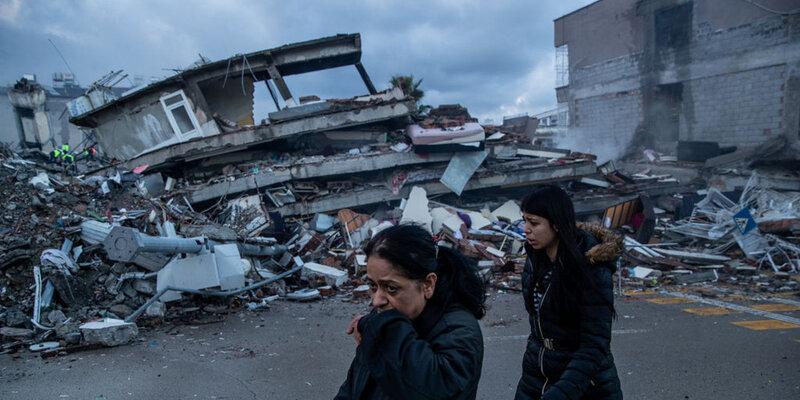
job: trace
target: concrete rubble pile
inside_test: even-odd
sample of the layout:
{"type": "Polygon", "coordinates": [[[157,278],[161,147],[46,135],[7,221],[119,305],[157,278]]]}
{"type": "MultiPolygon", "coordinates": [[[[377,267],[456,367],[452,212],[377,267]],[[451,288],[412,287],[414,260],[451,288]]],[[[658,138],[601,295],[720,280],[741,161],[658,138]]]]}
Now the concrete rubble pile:
{"type": "MultiPolygon", "coordinates": [[[[755,148],[732,151],[721,155],[714,153],[710,157],[683,161],[678,157],[666,157],[644,150],[645,160],[623,162],[628,170],[640,170],[663,180],[672,178],[671,173],[696,183],[696,189],[652,198],[656,213],[654,236],[648,241],[640,241],[631,236],[624,238],[627,251],[622,275],[631,287],[655,287],[674,284],[700,286],[714,285],[718,290],[751,293],[780,293],[791,295],[800,289],[800,177],[798,173],[796,156],[785,145],[785,139],[777,138],[755,148]]],[[[633,177],[645,177],[644,173],[633,173],[633,177]]],[[[708,143],[702,141],[703,149],[709,148],[708,143]]]]}
{"type": "MultiPolygon", "coordinates": [[[[218,166],[218,175],[209,175],[208,168],[151,171],[149,167],[115,168],[112,173],[74,175],[40,157],[24,157],[4,147],[1,167],[4,191],[0,293],[3,353],[26,348],[48,357],[95,347],[118,345],[135,340],[141,329],[217,318],[218,314],[244,308],[251,310],[266,309],[276,299],[306,301],[334,296],[349,301],[361,301],[370,295],[364,279],[367,258],[359,249],[379,230],[396,223],[421,223],[443,244],[456,247],[476,261],[485,277],[501,290],[518,290],[519,274],[524,259],[521,214],[516,199],[534,182],[566,181],[576,194],[607,199],[609,190],[580,182],[585,176],[601,176],[590,155],[561,150],[536,149],[522,145],[527,139],[493,126],[482,127],[496,137],[480,151],[417,154],[406,127],[386,133],[393,139],[362,145],[357,152],[346,150],[331,155],[277,152],[256,163],[218,166]],[[287,178],[276,185],[252,188],[209,200],[196,201],[198,193],[245,178],[281,176],[282,171],[287,178]],[[481,154],[468,176],[458,176],[462,168],[455,168],[455,180],[446,182],[449,166],[460,154],[481,154]],[[370,162],[370,157],[400,157],[423,161],[424,165],[408,169],[398,161],[384,167],[370,162]],[[328,181],[295,179],[305,173],[299,164],[332,175],[328,181]],[[356,163],[360,171],[334,170],[341,160],[356,163]],[[278,156],[285,161],[297,156],[295,164],[272,161],[278,156]],[[529,148],[529,154],[517,155],[516,150],[529,148]],[[509,181],[507,176],[522,172],[522,176],[509,181]],[[453,187],[462,187],[459,197],[453,187]]],[[[604,208],[603,202],[587,201],[588,214],[604,208]]],[[[330,150],[309,148],[311,153],[330,150]]]]}

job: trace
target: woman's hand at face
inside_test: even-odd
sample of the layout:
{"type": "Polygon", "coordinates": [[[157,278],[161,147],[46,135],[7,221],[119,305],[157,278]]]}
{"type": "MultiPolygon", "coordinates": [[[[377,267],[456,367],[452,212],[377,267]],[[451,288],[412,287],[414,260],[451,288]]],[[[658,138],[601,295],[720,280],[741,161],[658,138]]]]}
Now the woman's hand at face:
{"type": "Polygon", "coordinates": [[[352,336],[357,345],[359,345],[361,341],[361,335],[358,329],[358,324],[361,318],[365,315],[361,314],[355,316],[349,324],[346,330],[346,334],[352,336]]]}

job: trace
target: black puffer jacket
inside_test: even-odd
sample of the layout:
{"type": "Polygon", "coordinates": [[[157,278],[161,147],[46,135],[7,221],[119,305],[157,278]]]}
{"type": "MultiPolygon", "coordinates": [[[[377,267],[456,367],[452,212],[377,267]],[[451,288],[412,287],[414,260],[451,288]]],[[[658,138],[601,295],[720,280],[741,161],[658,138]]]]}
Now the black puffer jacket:
{"type": "Polygon", "coordinates": [[[478,320],[468,311],[456,304],[438,311],[428,306],[413,323],[399,312],[392,310],[366,316],[358,323],[362,340],[356,351],[356,356],[338,393],[334,400],[397,399],[475,399],[483,361],[483,340],[478,320]]]}
{"type": "Polygon", "coordinates": [[[554,296],[545,288],[540,313],[537,314],[534,304],[532,279],[537,269],[531,247],[526,247],[529,256],[522,275],[523,295],[531,327],[531,331],[523,361],[523,373],[517,388],[516,399],[577,400],[622,399],[619,379],[610,349],[612,310],[608,305],[613,301],[612,275],[615,270],[615,260],[621,252],[621,240],[611,232],[603,229],[584,225],[579,231],[579,245],[588,260],[590,276],[599,291],[590,291],[583,296],[578,313],[574,315],[557,315],[554,296]]]}

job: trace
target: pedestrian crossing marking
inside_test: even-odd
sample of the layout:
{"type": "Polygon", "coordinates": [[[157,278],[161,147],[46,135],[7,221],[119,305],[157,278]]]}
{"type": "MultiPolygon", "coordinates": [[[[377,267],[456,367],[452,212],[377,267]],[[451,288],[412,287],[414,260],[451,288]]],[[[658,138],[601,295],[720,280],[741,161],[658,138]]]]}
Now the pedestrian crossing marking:
{"type": "Polygon", "coordinates": [[[758,305],[754,305],[750,307],[762,311],[777,312],[785,312],[800,311],[800,306],[789,304],[762,304],[758,305]]]}
{"type": "Polygon", "coordinates": [[[677,304],[692,303],[692,301],[688,299],[675,297],[672,297],[668,298],[658,298],[646,299],[646,301],[656,304],[677,304]]]}
{"type": "Polygon", "coordinates": [[[723,307],[697,307],[695,308],[687,308],[682,310],[692,314],[703,316],[720,315],[727,315],[735,312],[734,311],[723,307]]]}
{"type": "Polygon", "coordinates": [[[753,321],[741,321],[733,322],[733,324],[749,329],[758,331],[767,330],[792,329],[800,328],[800,325],[795,324],[782,321],[772,320],[755,320],[753,321]]]}

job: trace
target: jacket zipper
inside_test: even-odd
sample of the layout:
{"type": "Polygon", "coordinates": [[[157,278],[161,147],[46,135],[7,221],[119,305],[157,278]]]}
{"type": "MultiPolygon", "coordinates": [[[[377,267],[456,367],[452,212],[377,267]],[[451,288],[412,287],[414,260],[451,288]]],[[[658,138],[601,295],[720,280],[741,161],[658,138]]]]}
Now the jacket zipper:
{"type": "Polygon", "coordinates": [[[545,389],[549,379],[547,377],[544,369],[543,360],[545,348],[545,343],[546,339],[544,338],[541,320],[541,312],[547,294],[552,283],[553,282],[549,282],[547,287],[543,295],[539,305],[539,309],[537,313],[538,326],[541,340],[542,340],[542,345],[540,348],[540,353],[539,357],[540,367],[541,372],[545,379],[542,389],[542,395],[544,395],[545,389]]]}

